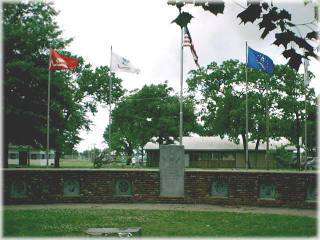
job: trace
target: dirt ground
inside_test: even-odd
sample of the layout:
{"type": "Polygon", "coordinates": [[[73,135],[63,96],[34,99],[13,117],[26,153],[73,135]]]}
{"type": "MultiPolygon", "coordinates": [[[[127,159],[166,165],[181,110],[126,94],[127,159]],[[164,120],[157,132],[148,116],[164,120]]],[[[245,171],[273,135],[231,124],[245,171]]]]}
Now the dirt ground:
{"type": "Polygon", "coordinates": [[[155,204],[139,203],[131,204],[133,203],[99,204],[53,204],[31,205],[12,205],[4,206],[4,209],[18,210],[31,209],[58,209],[68,208],[70,209],[75,208],[79,209],[83,208],[90,209],[125,209],[148,210],[168,210],[191,211],[208,211],[227,212],[248,213],[271,214],[289,215],[300,216],[317,217],[317,210],[311,209],[303,209],[281,208],[262,207],[242,206],[221,206],[201,204],[155,204]]]}

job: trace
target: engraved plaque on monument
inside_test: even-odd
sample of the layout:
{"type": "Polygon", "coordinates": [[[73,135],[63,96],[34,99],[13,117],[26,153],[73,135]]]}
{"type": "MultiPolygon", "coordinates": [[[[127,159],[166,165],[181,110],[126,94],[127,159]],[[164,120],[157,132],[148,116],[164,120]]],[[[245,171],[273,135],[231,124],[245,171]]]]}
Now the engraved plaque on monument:
{"type": "Polygon", "coordinates": [[[175,197],[179,197],[184,196],[184,180],[185,158],[184,147],[179,145],[160,145],[160,162],[159,166],[160,170],[160,196],[175,197]]]}

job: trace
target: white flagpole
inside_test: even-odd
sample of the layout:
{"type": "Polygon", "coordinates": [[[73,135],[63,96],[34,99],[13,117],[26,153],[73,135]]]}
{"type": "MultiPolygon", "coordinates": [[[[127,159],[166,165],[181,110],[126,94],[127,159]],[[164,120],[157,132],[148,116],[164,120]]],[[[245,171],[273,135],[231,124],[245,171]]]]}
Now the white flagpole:
{"type": "Polygon", "coordinates": [[[309,82],[308,73],[308,62],[305,62],[308,60],[305,60],[304,63],[304,80],[305,90],[305,103],[304,101],[305,109],[305,125],[304,129],[305,141],[304,145],[305,151],[305,160],[307,163],[307,155],[308,157],[307,150],[307,87],[309,82]]]}
{"type": "Polygon", "coordinates": [[[305,161],[307,161],[307,155],[308,157],[307,148],[307,90],[306,88],[308,87],[305,87],[305,130],[304,128],[305,132],[305,161]]]}
{"type": "Polygon", "coordinates": [[[265,157],[267,165],[267,169],[269,169],[270,165],[269,167],[269,155],[268,157],[269,151],[269,114],[268,97],[268,85],[267,83],[266,94],[266,153],[265,157]]]}
{"type": "Polygon", "coordinates": [[[245,70],[246,80],[246,138],[245,136],[246,140],[246,156],[245,154],[246,160],[246,168],[248,169],[249,164],[248,155],[248,94],[247,96],[248,90],[248,78],[247,74],[248,75],[247,71],[248,57],[248,49],[247,40],[246,42],[246,66],[245,70]]]}
{"type": "Polygon", "coordinates": [[[184,29],[185,28],[181,27],[181,38],[180,61],[180,118],[179,135],[179,141],[180,145],[182,145],[183,129],[183,47],[184,29]]]}
{"type": "Polygon", "coordinates": [[[112,66],[112,46],[111,44],[110,53],[110,68],[109,85],[109,144],[110,160],[111,158],[111,119],[112,121],[111,116],[111,112],[112,108],[111,110],[112,94],[111,96],[112,92],[112,70],[111,72],[112,66]]]}
{"type": "Polygon", "coordinates": [[[50,94],[51,76],[51,72],[50,68],[51,62],[51,47],[49,50],[49,67],[48,72],[49,70],[48,77],[48,89],[47,106],[47,141],[46,158],[46,165],[48,168],[49,164],[49,149],[50,145],[49,144],[49,140],[50,118],[50,94]]]}

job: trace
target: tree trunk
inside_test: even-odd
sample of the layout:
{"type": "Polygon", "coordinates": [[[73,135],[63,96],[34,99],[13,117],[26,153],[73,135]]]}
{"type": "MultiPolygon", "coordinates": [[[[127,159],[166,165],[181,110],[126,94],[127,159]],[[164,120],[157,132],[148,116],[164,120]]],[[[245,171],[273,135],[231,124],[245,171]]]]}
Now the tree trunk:
{"type": "Polygon", "coordinates": [[[164,141],[163,140],[162,136],[159,136],[159,141],[158,139],[159,145],[159,146],[163,144],[164,141]]]}
{"type": "Polygon", "coordinates": [[[60,159],[62,154],[60,149],[58,148],[56,148],[56,150],[54,160],[54,166],[55,168],[59,168],[60,166],[60,159]]]}
{"type": "Polygon", "coordinates": [[[129,155],[128,154],[127,159],[126,165],[131,165],[132,161],[132,157],[133,156],[129,155]]]}
{"type": "Polygon", "coordinates": [[[260,137],[258,140],[257,138],[255,149],[255,151],[258,151],[259,146],[260,142],[260,137]]]}
{"type": "Polygon", "coordinates": [[[144,158],[143,160],[144,154],[143,150],[144,151],[143,147],[142,146],[141,151],[141,161],[140,165],[143,165],[143,162],[144,158]]]}
{"type": "Polygon", "coordinates": [[[127,151],[126,149],[127,156],[127,160],[126,165],[130,165],[132,162],[133,149],[132,149],[130,145],[128,146],[127,147],[127,151]]]}
{"type": "MultiPolygon", "coordinates": [[[[246,152],[247,144],[246,135],[245,134],[241,134],[242,137],[244,150],[245,156],[246,159],[246,152]]],[[[249,153],[248,151],[248,161],[247,163],[245,158],[246,167],[248,164],[248,168],[250,168],[249,153]]]]}
{"type": "Polygon", "coordinates": [[[3,166],[4,168],[8,168],[8,162],[9,152],[8,154],[9,150],[9,143],[6,141],[4,141],[4,145],[3,160],[3,166]]]}
{"type": "Polygon", "coordinates": [[[297,167],[300,171],[300,145],[298,144],[296,145],[297,151],[297,167]]]}
{"type": "Polygon", "coordinates": [[[297,112],[295,113],[296,117],[296,140],[297,156],[297,162],[298,166],[297,166],[300,171],[301,166],[300,151],[300,145],[299,141],[300,133],[300,124],[299,113],[297,112]]]}
{"type": "Polygon", "coordinates": [[[258,138],[256,142],[255,149],[255,160],[256,166],[255,167],[257,168],[258,155],[258,151],[260,143],[260,138],[258,138]]]}

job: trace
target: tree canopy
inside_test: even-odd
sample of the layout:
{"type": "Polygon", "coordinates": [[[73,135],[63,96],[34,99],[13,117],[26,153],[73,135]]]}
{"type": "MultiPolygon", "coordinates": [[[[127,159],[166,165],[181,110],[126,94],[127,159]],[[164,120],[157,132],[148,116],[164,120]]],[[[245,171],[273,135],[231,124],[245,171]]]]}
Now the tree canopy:
{"type": "MultiPolygon", "coordinates": [[[[146,143],[152,140],[162,144],[172,143],[179,135],[179,98],[173,94],[173,89],[164,84],[145,86],[142,89],[134,91],[120,101],[112,112],[111,137],[111,148],[119,153],[123,153],[127,155],[132,156],[134,150],[142,149],[146,143]]],[[[196,121],[195,108],[194,102],[190,99],[186,98],[183,105],[184,110],[183,121],[183,129],[184,135],[188,135],[189,133],[198,131],[198,126],[196,121]]],[[[109,125],[104,134],[105,140],[109,143],[109,125]]]]}
{"type": "MultiPolygon", "coordinates": [[[[61,30],[55,21],[57,14],[52,3],[38,2],[29,2],[27,3],[3,3],[4,57],[4,133],[5,154],[9,143],[17,145],[27,145],[44,148],[46,144],[46,135],[48,72],[49,49],[64,49],[73,39],[63,39],[61,30]]],[[[113,99],[117,100],[124,92],[121,86],[121,80],[110,73],[108,67],[104,66],[93,68],[90,64],[86,64],[82,58],[66,51],[59,50],[62,54],[80,59],[80,66],[74,71],[58,71],[52,72],[51,85],[50,126],[50,147],[55,148],[58,158],[62,151],[70,150],[80,141],[79,134],[80,129],[89,129],[90,121],[86,115],[89,111],[95,114],[98,103],[108,103],[109,83],[111,77],[113,84],[113,99]]]]}
{"type": "MultiPolygon", "coordinates": [[[[257,150],[260,142],[266,142],[266,119],[268,114],[270,130],[268,136],[272,138],[286,137],[295,147],[299,148],[299,138],[303,136],[303,126],[305,117],[304,104],[304,94],[307,93],[307,109],[309,144],[310,149],[314,149],[315,133],[315,97],[314,90],[309,87],[305,88],[304,83],[303,76],[285,65],[276,65],[274,75],[269,75],[263,72],[248,68],[248,119],[249,141],[255,141],[257,150]]],[[[214,62],[210,64],[205,68],[191,71],[187,82],[189,92],[196,96],[199,104],[203,106],[201,112],[201,119],[203,122],[203,135],[211,135],[228,136],[230,140],[238,143],[241,135],[245,147],[246,140],[245,135],[245,106],[246,102],[245,95],[245,64],[241,63],[237,60],[228,60],[219,65],[214,62]]],[[[313,78],[313,74],[309,72],[310,77],[313,78]]]]}

